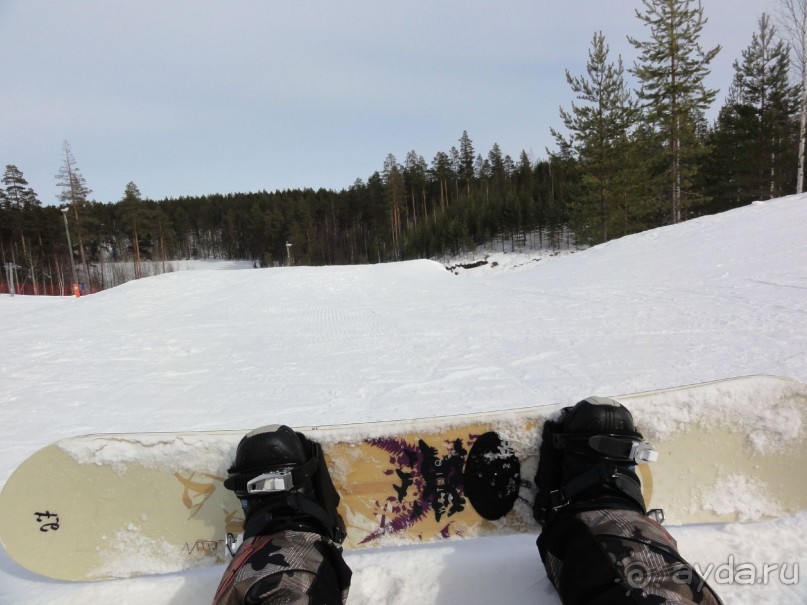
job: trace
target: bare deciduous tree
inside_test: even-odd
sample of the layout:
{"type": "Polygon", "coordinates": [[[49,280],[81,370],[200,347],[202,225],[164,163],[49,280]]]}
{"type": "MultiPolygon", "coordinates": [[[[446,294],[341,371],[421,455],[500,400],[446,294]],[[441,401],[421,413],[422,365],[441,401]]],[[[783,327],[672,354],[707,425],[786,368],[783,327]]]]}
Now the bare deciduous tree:
{"type": "Polygon", "coordinates": [[[800,101],[800,131],[798,161],[797,192],[801,193],[804,189],[805,147],[805,139],[807,135],[807,0],[779,0],[780,10],[778,19],[783,36],[790,45],[794,70],[800,77],[801,88],[800,101]]]}

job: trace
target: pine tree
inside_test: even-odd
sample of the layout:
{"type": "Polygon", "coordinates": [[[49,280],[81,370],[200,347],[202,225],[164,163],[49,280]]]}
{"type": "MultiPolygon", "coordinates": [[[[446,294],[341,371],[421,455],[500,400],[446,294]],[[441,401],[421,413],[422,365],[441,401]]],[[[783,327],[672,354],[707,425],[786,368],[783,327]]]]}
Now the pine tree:
{"type": "Polygon", "coordinates": [[[424,158],[412,150],[407,153],[404,166],[403,175],[409,198],[408,204],[411,204],[412,214],[412,223],[415,228],[417,227],[419,215],[422,220],[427,218],[428,211],[426,205],[426,185],[427,165],[424,158]]]}
{"type": "Polygon", "coordinates": [[[143,277],[141,262],[141,246],[138,228],[142,227],[144,211],[142,195],[137,185],[133,182],[129,182],[125,188],[124,195],[118,206],[120,213],[120,217],[121,227],[124,233],[128,233],[131,245],[134,274],[134,279],[139,279],[143,277]]]}
{"type": "MultiPolygon", "coordinates": [[[[41,273],[41,254],[32,247],[32,240],[41,240],[41,215],[35,211],[42,207],[36,193],[29,185],[22,172],[14,165],[8,164],[1,180],[6,187],[2,194],[2,206],[6,213],[5,220],[8,224],[4,233],[0,232],[0,237],[8,243],[9,251],[16,273],[20,268],[17,263],[24,263],[35,295],[39,294],[38,277],[41,273]]],[[[5,244],[3,244],[3,255],[5,258],[5,244]]]]}
{"type": "Polygon", "coordinates": [[[394,155],[389,153],[384,163],[383,178],[390,210],[390,228],[394,259],[398,261],[400,253],[400,237],[403,229],[401,220],[402,208],[404,216],[406,215],[405,208],[405,200],[401,173],[401,169],[394,155]]]}
{"type": "Polygon", "coordinates": [[[5,200],[10,207],[22,210],[26,205],[26,201],[28,197],[28,189],[26,189],[28,183],[25,179],[22,172],[14,165],[7,165],[1,181],[6,186],[5,191],[5,200]]]}
{"type": "Polygon", "coordinates": [[[431,171],[433,178],[438,182],[439,190],[440,210],[445,211],[448,205],[449,194],[448,185],[452,175],[451,161],[448,155],[444,152],[440,151],[435,156],[432,162],[431,171]]]}
{"type": "Polygon", "coordinates": [[[612,236],[614,223],[621,218],[620,207],[626,207],[626,183],[624,178],[630,132],[639,112],[624,79],[624,68],[620,57],[615,65],[609,62],[609,49],[602,32],[594,34],[587,64],[587,77],[574,77],[566,70],[566,80],[582,104],[572,103],[571,112],[561,108],[560,115],[570,134],[569,140],[552,130],[560,148],[580,162],[585,189],[584,198],[579,201],[572,216],[579,241],[602,242],[612,236]]]}
{"type": "Polygon", "coordinates": [[[697,114],[707,109],[718,91],[705,88],[704,79],[710,73],[709,65],[720,50],[719,46],[704,52],[699,38],[706,21],[700,1],[688,0],[642,0],[646,12],[636,11],[636,15],[649,29],[649,40],[643,42],[629,36],[630,43],[641,52],[633,71],[642,86],[638,93],[648,120],[664,142],[667,168],[666,195],[670,201],[670,214],[673,224],[681,220],[686,210],[686,197],[697,168],[697,158],[703,151],[695,134],[697,114]]]}

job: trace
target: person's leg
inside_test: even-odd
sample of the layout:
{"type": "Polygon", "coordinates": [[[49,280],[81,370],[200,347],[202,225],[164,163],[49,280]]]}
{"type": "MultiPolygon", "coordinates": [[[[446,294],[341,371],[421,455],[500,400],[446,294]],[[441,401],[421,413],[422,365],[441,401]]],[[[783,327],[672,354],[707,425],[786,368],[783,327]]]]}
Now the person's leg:
{"type": "Polygon", "coordinates": [[[634,465],[653,458],[653,454],[636,429],[630,412],[615,401],[606,398],[592,397],[562,411],[559,419],[545,423],[536,483],[538,488],[534,512],[543,529],[538,539],[539,552],[547,574],[565,605],[589,605],[631,603],[656,604],[720,604],[719,598],[678,552],[676,542],[662,526],[647,515],[634,465]]]}
{"type": "Polygon", "coordinates": [[[213,601],[214,605],[264,605],[279,604],[342,605],[346,600],[352,572],[343,560],[340,544],[344,537],[344,525],[336,510],[339,500],[318,445],[286,426],[269,426],[251,431],[239,444],[234,464],[225,483],[241,499],[245,514],[244,541],[225,571],[213,601]]]}

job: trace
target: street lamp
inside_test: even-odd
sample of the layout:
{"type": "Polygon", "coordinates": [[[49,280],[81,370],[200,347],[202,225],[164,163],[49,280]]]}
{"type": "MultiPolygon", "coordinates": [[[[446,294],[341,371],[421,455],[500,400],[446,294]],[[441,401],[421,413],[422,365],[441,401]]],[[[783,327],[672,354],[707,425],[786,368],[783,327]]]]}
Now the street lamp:
{"type": "Polygon", "coordinates": [[[70,260],[74,293],[78,298],[78,285],[76,277],[76,271],[73,257],[72,244],[69,232],[67,217],[67,212],[69,211],[69,207],[61,209],[63,216],[68,247],[68,251],[70,260]]]}

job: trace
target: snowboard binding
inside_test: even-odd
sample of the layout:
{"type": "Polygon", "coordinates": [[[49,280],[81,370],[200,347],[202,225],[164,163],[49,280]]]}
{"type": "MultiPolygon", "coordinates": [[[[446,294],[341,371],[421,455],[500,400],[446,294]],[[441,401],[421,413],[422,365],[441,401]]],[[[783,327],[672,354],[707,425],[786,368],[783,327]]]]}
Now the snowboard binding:
{"type": "Polygon", "coordinates": [[[630,411],[612,399],[601,397],[590,397],[564,409],[557,420],[549,420],[544,423],[539,466],[535,479],[537,491],[533,515],[541,525],[548,525],[560,512],[612,508],[632,509],[647,514],[639,479],[635,472],[635,465],[656,460],[657,454],[636,429],[630,411]]]}
{"type": "Polygon", "coordinates": [[[273,533],[287,529],[319,533],[340,545],[345,537],[345,525],[337,510],[340,498],[333,485],[319,444],[283,425],[269,425],[251,431],[239,442],[234,464],[229,470],[224,486],[235,493],[240,500],[245,514],[244,539],[256,535],[273,533]]]}

